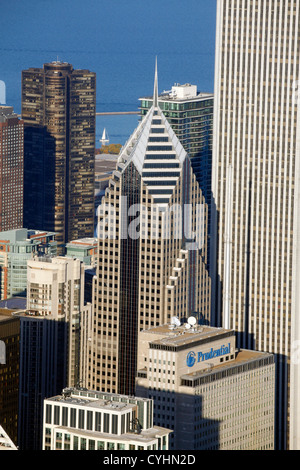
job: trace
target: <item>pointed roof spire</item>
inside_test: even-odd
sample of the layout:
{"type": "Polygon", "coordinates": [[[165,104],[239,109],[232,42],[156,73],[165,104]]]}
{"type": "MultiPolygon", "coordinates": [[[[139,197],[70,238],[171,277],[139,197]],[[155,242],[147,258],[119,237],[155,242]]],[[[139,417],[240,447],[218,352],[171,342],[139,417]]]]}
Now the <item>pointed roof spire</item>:
{"type": "Polygon", "coordinates": [[[154,86],[153,101],[153,105],[154,107],[158,107],[158,82],[157,65],[157,58],[156,56],[155,67],[155,73],[154,86]]]}

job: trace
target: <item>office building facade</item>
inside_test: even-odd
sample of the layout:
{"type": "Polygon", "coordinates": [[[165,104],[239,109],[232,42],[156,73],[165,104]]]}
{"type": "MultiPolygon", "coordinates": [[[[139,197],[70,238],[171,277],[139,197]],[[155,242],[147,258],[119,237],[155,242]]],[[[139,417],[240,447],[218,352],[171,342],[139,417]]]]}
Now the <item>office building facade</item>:
{"type": "Polygon", "coordinates": [[[69,325],[64,321],[57,321],[37,313],[29,313],[25,311],[16,314],[20,322],[20,337],[21,341],[20,356],[19,407],[18,430],[18,445],[21,451],[30,450],[37,451],[42,449],[42,436],[43,402],[44,398],[60,393],[61,388],[68,386],[69,342],[69,325]]]}
{"type": "Polygon", "coordinates": [[[274,450],[275,371],[274,358],[271,354],[245,350],[236,350],[234,331],[188,323],[177,326],[173,324],[162,325],[140,333],[139,339],[136,396],[152,397],[154,401],[154,424],[174,430],[170,442],[170,449],[177,450],[274,450]]]}
{"type": "Polygon", "coordinates": [[[42,425],[43,403],[44,398],[58,394],[65,387],[77,386],[80,382],[81,371],[85,350],[81,350],[81,318],[91,313],[91,305],[84,305],[84,266],[80,260],[64,257],[44,257],[35,258],[28,261],[27,276],[28,280],[27,295],[27,308],[25,312],[18,314],[21,323],[20,386],[20,410],[19,441],[21,450],[42,450],[42,425]]]}
{"type": "Polygon", "coordinates": [[[67,343],[69,349],[67,369],[68,370],[67,383],[70,386],[74,386],[79,382],[80,358],[80,318],[83,311],[90,306],[84,306],[84,268],[83,263],[79,260],[66,257],[44,257],[32,259],[28,261],[27,274],[28,283],[27,290],[27,312],[34,315],[38,314],[59,322],[63,321],[67,323],[69,327],[69,335],[67,343]]]}
{"type": "Polygon", "coordinates": [[[300,66],[300,6],[298,0],[219,0],[217,4],[217,20],[215,82],[215,113],[212,178],[212,190],[218,213],[218,261],[220,322],[227,328],[232,328],[238,332],[238,346],[274,353],[277,361],[276,448],[300,449],[300,428],[299,401],[300,379],[299,366],[293,358],[293,351],[300,334],[299,311],[299,210],[300,116],[297,95],[300,66]]]}
{"type": "Polygon", "coordinates": [[[139,330],[166,322],[174,312],[182,319],[194,311],[203,322],[210,322],[210,279],[207,267],[207,206],[186,153],[158,105],[157,78],[154,89],[154,104],[121,151],[117,167],[106,191],[99,210],[98,239],[98,259],[94,286],[93,327],[90,346],[90,369],[87,388],[115,393],[134,394],[138,335],[139,330]]]}
{"type": "MultiPolygon", "coordinates": [[[[206,200],[210,199],[211,191],[211,174],[212,152],[213,128],[213,108],[214,98],[213,94],[198,92],[196,85],[186,84],[183,85],[175,84],[170,91],[165,91],[158,96],[158,104],[167,119],[182,145],[190,157],[193,169],[206,200]]],[[[139,99],[141,117],[144,117],[153,104],[153,97],[143,97],[139,99]]]]}
{"type": "Polygon", "coordinates": [[[20,322],[18,318],[12,316],[10,309],[0,309],[0,428],[3,427],[4,431],[9,437],[16,447],[17,443],[18,421],[19,414],[18,400],[19,392],[19,370],[20,348],[20,322]]]}
{"type": "Polygon", "coordinates": [[[74,240],[70,241],[66,246],[66,257],[72,257],[77,258],[83,262],[85,266],[92,268],[94,267],[96,262],[97,242],[97,238],[83,238],[85,239],[74,240]]]}
{"type": "Polygon", "coordinates": [[[93,236],[94,219],[95,139],[96,83],[95,73],[85,70],[75,70],[70,63],[52,62],[40,68],[31,68],[22,72],[22,117],[24,121],[24,225],[57,232],[59,254],[64,253],[64,244],[73,239],[93,236]]]}
{"type": "Polygon", "coordinates": [[[50,232],[44,232],[36,230],[30,230],[21,228],[19,229],[0,232],[0,300],[8,299],[17,296],[25,296],[27,288],[27,261],[36,255],[40,256],[47,255],[57,256],[57,243],[55,240],[55,234],[50,232]]]}
{"type": "Polygon", "coordinates": [[[61,395],[44,400],[44,417],[43,450],[104,450],[108,451],[123,450],[168,450],[170,430],[153,426],[153,400],[110,394],[103,394],[85,389],[64,389],[61,395]]]}
{"type": "Polygon", "coordinates": [[[0,106],[0,231],[10,230],[23,227],[23,178],[24,156],[24,124],[14,112],[13,107],[7,106],[0,106]]]}

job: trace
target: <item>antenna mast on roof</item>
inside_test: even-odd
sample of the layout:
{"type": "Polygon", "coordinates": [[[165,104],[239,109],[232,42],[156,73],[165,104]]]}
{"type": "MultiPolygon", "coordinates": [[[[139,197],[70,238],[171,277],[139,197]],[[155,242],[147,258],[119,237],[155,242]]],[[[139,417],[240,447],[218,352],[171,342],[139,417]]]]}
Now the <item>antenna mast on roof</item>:
{"type": "Polygon", "coordinates": [[[153,105],[154,107],[158,107],[158,81],[157,64],[157,58],[156,56],[155,67],[155,75],[154,84],[153,101],[153,105]]]}

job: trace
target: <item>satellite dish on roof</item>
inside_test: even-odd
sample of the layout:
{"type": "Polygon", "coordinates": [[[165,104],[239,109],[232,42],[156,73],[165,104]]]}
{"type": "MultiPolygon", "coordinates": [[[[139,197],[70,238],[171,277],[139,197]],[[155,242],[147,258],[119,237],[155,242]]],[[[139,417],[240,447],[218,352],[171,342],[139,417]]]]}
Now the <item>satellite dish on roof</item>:
{"type": "Polygon", "coordinates": [[[196,318],[192,316],[190,317],[189,317],[187,321],[189,322],[187,323],[191,326],[194,326],[196,323],[196,318]]]}
{"type": "Polygon", "coordinates": [[[181,324],[180,319],[179,321],[178,317],[174,316],[171,318],[171,324],[175,326],[180,326],[181,324]]]}
{"type": "Polygon", "coordinates": [[[188,323],[186,323],[185,326],[186,329],[190,329],[191,327],[192,326],[188,323]]]}

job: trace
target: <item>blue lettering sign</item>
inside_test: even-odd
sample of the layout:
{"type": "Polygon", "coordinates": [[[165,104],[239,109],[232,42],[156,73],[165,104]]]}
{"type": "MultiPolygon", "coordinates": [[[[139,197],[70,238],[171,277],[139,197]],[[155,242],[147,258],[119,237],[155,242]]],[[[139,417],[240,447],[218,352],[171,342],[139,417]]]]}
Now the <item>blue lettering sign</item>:
{"type": "Polygon", "coordinates": [[[186,363],[188,367],[193,367],[196,362],[196,357],[198,363],[201,362],[225,355],[230,354],[230,344],[229,342],[227,346],[223,345],[218,349],[215,349],[211,348],[210,351],[203,353],[204,352],[199,352],[198,351],[197,356],[195,352],[191,351],[187,354],[186,363]]]}

